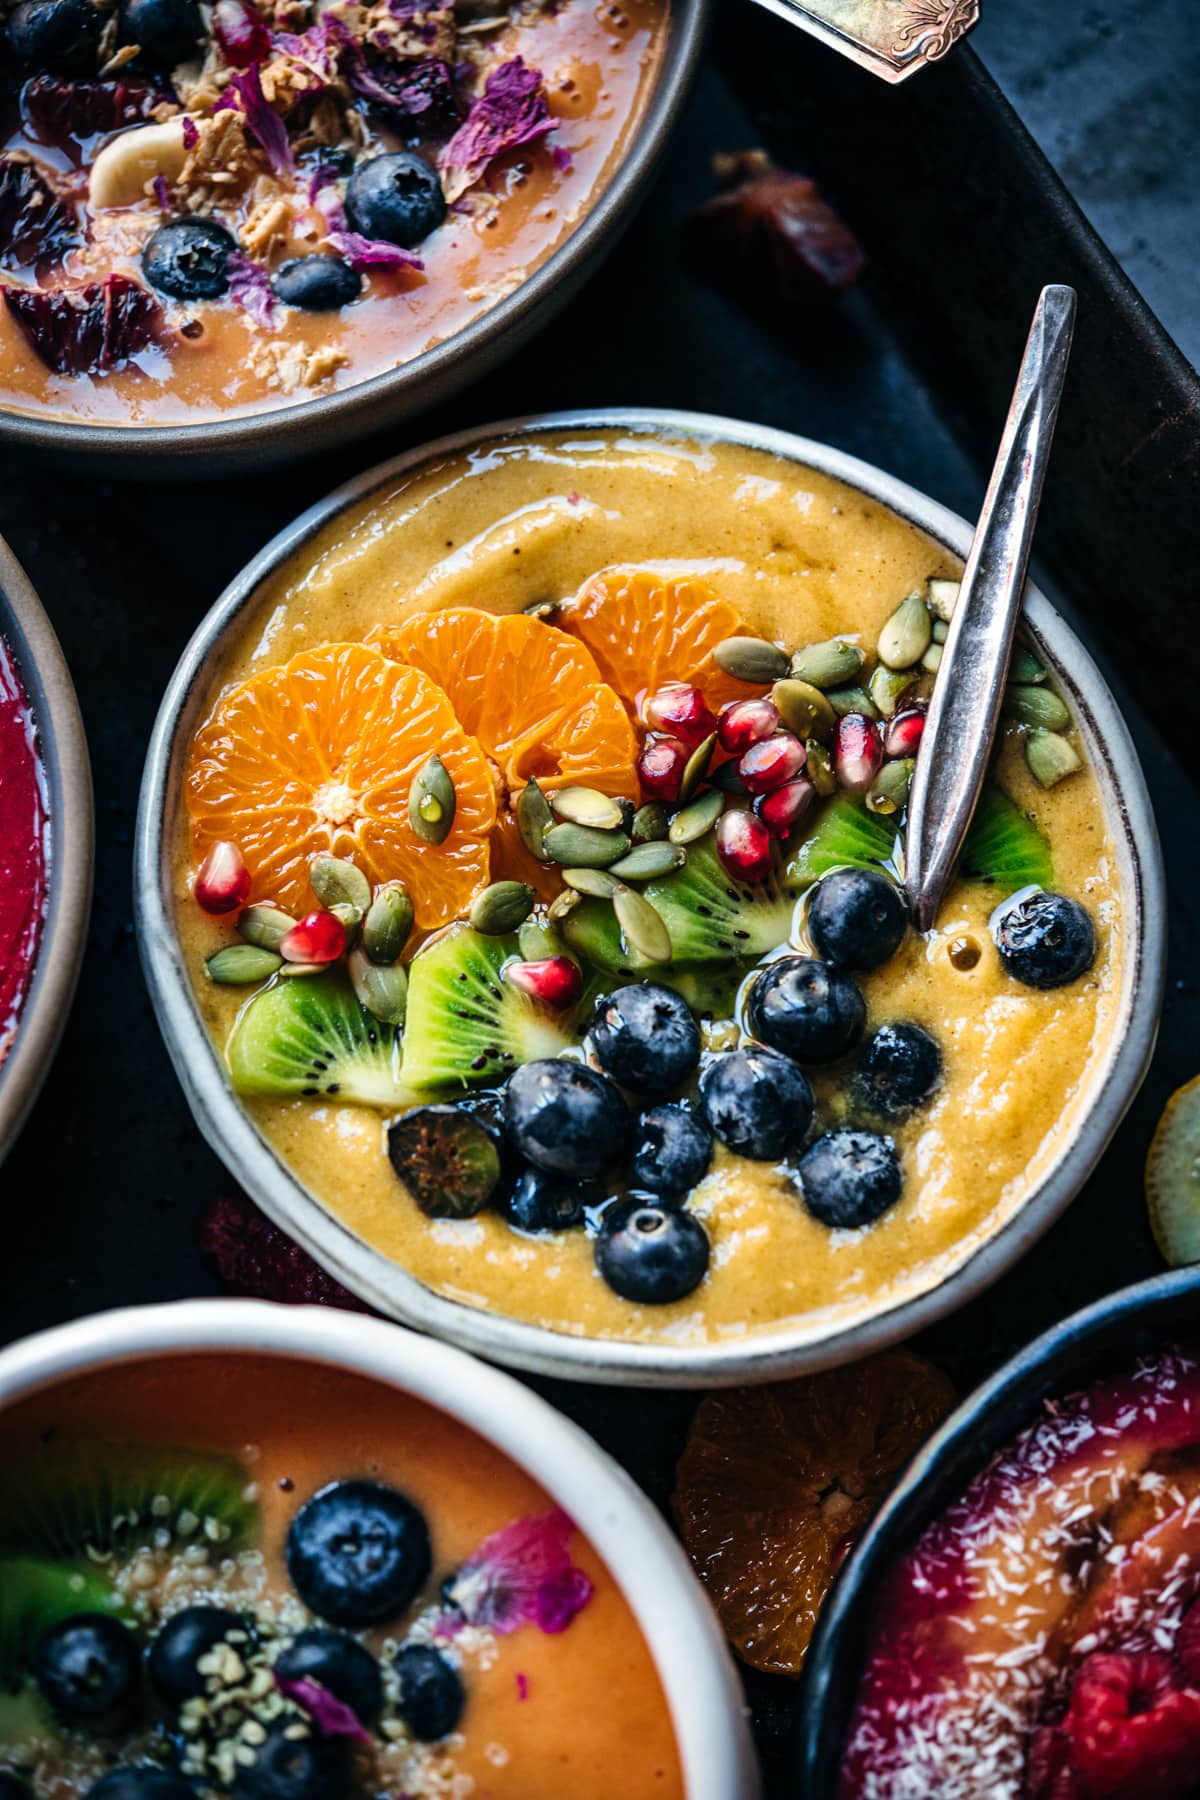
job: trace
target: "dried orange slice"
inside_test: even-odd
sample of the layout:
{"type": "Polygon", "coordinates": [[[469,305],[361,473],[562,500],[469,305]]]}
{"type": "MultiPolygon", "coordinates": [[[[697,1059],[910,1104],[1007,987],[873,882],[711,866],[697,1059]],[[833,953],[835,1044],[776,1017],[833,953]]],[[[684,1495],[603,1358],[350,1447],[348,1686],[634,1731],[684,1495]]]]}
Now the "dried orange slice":
{"type": "Polygon", "coordinates": [[[797,1675],[802,1666],[821,1603],[851,1542],[860,1534],[893,1480],[954,1402],[952,1386],[938,1370],[914,1355],[896,1350],[844,1368],[770,1386],[720,1391],[705,1398],[697,1412],[677,1472],[674,1508],[686,1547],[737,1654],[760,1671],[797,1675]]]}
{"type": "Polygon", "coordinates": [[[594,657],[603,677],[636,713],[641,694],[652,693],[668,681],[688,682],[700,688],[713,709],[761,690],[727,675],[713,662],[712,651],[724,638],[744,634],[745,628],[736,610],[718,597],[709,585],[693,577],[664,579],[647,570],[612,569],[594,576],[558,617],[563,630],[577,636],[594,657]]]}
{"type": "Polygon", "coordinates": [[[297,913],[309,906],[308,863],[320,851],[355,860],[373,883],[400,878],[410,892],[418,925],[429,930],[462,915],[489,877],[490,841],[498,804],[492,771],[479,745],[462,727],[444,693],[427,676],[363,645],[333,643],[300,652],[286,664],[255,675],[224,693],[194,741],[184,785],[197,860],[219,839],[237,842],[252,874],[251,900],[271,900],[297,913]],[[437,847],[421,843],[409,824],[408,801],[412,778],[432,753],[440,756],[455,786],[456,814],[450,833],[437,847]]]}

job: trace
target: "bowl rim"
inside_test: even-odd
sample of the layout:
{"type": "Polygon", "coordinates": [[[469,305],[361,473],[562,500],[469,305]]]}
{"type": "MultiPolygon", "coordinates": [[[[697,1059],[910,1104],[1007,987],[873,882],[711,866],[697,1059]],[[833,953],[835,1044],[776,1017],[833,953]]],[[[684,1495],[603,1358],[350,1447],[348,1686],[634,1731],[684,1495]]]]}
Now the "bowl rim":
{"type": "Polygon", "coordinates": [[[1045,1397],[1071,1391],[1087,1380],[1086,1368],[1111,1354],[1106,1341],[1116,1330],[1134,1332],[1139,1325],[1200,1296],[1200,1266],[1166,1271],[1108,1294],[1067,1316],[1018,1350],[962,1400],[915,1455],[853,1549],[821,1609],[807,1657],[796,1731],[797,1759],[805,1794],[812,1800],[834,1800],[843,1734],[830,1738],[835,1696],[846,1716],[861,1670],[860,1645],[854,1641],[889,1570],[931,1521],[1023,1426],[1007,1418],[1011,1411],[1030,1424],[1045,1397]]]}
{"type": "MultiPolygon", "coordinates": [[[[325,396],[221,419],[142,426],[82,422],[0,406],[0,442],[60,457],[103,455],[110,475],[132,460],[190,459],[218,469],[231,454],[277,453],[281,437],[337,442],[368,433],[390,419],[408,416],[460,389],[473,376],[513,352],[562,305],[603,254],[644,193],[687,97],[705,38],[713,0],[670,0],[660,63],[629,145],[596,200],[560,247],[507,296],[416,357],[325,396]]],[[[303,456],[306,446],[299,445],[286,453],[303,456]]]]}
{"type": "Polygon", "coordinates": [[[0,1164],[11,1147],[43,1083],[66,1022],[85,951],[93,872],[93,807],[91,774],[85,734],[75,689],[59,641],[32,584],[8,545],[0,538],[0,630],[15,659],[33,717],[37,749],[45,779],[49,823],[48,896],[30,982],[19,1016],[13,1042],[0,1070],[0,1164]]]}
{"type": "Polygon", "coordinates": [[[688,1800],[753,1800],[760,1790],[741,1687],[720,1626],[684,1552],[652,1502],[619,1464],[574,1423],[516,1379],[453,1348],[381,1320],[319,1306],[286,1306],[241,1299],[200,1299],[118,1309],[52,1328],[0,1350],[0,1409],[68,1379],[127,1363],[190,1353],[265,1354],[335,1366],[412,1394],[461,1422],[531,1475],[568,1514],[604,1561],[630,1607],[658,1669],[674,1728],[688,1800]]]}
{"type": "Polygon", "coordinates": [[[1097,773],[1122,874],[1125,904],[1122,1014],[1115,1023],[1109,1065],[1071,1142],[1016,1213],[944,1279],[898,1304],[818,1339],[799,1342],[792,1329],[688,1347],[567,1335],[443,1298],[362,1242],[303,1188],[257,1131],[235,1097],[200,1018],[175,943],[167,900],[170,847],[164,827],[179,788],[172,755],[210,656],[267,575],[345,508],[418,466],[501,437],[566,429],[604,429],[720,441],[776,454],[846,482],[963,556],[972,532],[966,521],[892,476],[843,452],[787,432],[714,416],[668,409],[612,408],[549,413],[463,430],[395,457],[338,488],[284,529],[235,577],[197,628],[167,688],[148,749],[136,827],[134,909],[145,976],[167,1046],[201,1132],[253,1198],[347,1287],[381,1311],[496,1360],[539,1373],[603,1382],[669,1386],[710,1386],[779,1378],[836,1365],[895,1342],[959,1306],[1010,1267],[1064,1209],[1096,1164],[1143,1078],[1154,1045],[1164,977],[1166,901],[1158,836],[1145,783],[1127,727],[1094,661],[1066,622],[1031,584],[1026,598],[1026,623],[1066,694],[1097,773]]]}

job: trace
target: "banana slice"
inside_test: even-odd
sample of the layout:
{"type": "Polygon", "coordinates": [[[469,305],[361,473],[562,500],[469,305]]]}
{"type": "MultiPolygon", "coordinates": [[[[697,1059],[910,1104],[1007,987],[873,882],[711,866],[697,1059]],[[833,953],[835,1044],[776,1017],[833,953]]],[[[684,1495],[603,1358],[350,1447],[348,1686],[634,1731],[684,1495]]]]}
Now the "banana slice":
{"type": "Polygon", "coordinates": [[[134,205],[143,197],[147,183],[161,174],[169,184],[178,180],[188,155],[183,138],[183,120],[182,116],[161,123],[131,128],[113,139],[96,157],[89,177],[89,200],[94,211],[134,205]]]}

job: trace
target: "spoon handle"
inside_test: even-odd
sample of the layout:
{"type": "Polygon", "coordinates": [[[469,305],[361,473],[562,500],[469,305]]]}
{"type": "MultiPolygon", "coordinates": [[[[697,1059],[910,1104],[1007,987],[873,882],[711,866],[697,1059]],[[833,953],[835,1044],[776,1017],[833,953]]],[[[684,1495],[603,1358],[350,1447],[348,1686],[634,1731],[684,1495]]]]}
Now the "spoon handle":
{"type": "Polygon", "coordinates": [[[1031,545],[1069,356],[1076,306],[1075,290],[1063,285],[1042,289],[984,504],[969,552],[917,758],[909,804],[906,849],[906,885],[919,931],[931,928],[973,814],[990,759],[1023,594],[1031,545]]]}

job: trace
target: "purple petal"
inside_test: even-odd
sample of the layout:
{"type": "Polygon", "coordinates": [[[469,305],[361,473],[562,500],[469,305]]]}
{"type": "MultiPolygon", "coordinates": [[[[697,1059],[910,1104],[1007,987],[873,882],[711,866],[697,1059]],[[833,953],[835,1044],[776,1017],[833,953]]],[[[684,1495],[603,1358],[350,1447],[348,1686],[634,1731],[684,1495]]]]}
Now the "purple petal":
{"type": "Polygon", "coordinates": [[[358,233],[339,229],[329,232],[327,240],[340,255],[357,271],[375,267],[385,270],[408,268],[420,271],[424,269],[424,263],[412,252],[384,240],[372,240],[358,233]]]}
{"type": "Polygon", "coordinates": [[[498,67],[488,78],[482,94],[472,103],[467,119],[447,144],[441,159],[443,168],[463,172],[469,186],[479,179],[490,162],[507,150],[539,140],[557,128],[558,122],[550,112],[542,87],[542,73],[516,56],[498,67]]]}
{"type": "Polygon", "coordinates": [[[233,251],[228,258],[229,290],[232,299],[263,329],[272,330],[276,328],[276,300],[266,269],[240,251],[233,251]]]}
{"type": "Polygon", "coordinates": [[[166,214],[170,209],[169,189],[165,178],[160,172],[154,179],[152,184],[155,198],[160,210],[166,214]]]}
{"type": "Polygon", "coordinates": [[[508,1635],[529,1622],[548,1634],[564,1631],[590,1599],[594,1588],[586,1573],[572,1564],[568,1545],[576,1528],[562,1510],[520,1518],[489,1537],[461,1568],[449,1591],[449,1598],[470,1624],[486,1627],[500,1635],[508,1635]]]}
{"type": "Polygon", "coordinates": [[[245,118],[247,129],[266,154],[273,171],[282,180],[294,171],[294,160],[284,121],[266,101],[263,91],[259,66],[255,64],[244,71],[231,73],[228,86],[214,108],[214,112],[231,105],[238,105],[245,118]],[[236,101],[230,99],[231,93],[236,93],[236,101]]]}
{"type": "Polygon", "coordinates": [[[185,150],[191,151],[199,141],[199,131],[194,121],[189,117],[185,115],[182,120],[182,137],[185,150]]]}
{"type": "Polygon", "coordinates": [[[282,32],[275,34],[273,41],[274,48],[300,64],[321,83],[329,85],[338,78],[340,62],[343,52],[357,47],[351,33],[339,18],[327,13],[319,22],[298,35],[282,32]]]}
{"type": "Polygon", "coordinates": [[[275,1674],[276,1685],[282,1693],[306,1711],[324,1735],[347,1737],[364,1744],[372,1744],[374,1740],[350,1707],[327,1690],[323,1685],[308,1677],[286,1680],[275,1674]]]}

